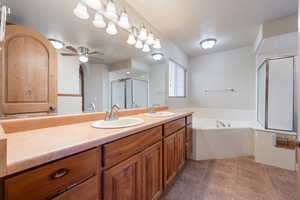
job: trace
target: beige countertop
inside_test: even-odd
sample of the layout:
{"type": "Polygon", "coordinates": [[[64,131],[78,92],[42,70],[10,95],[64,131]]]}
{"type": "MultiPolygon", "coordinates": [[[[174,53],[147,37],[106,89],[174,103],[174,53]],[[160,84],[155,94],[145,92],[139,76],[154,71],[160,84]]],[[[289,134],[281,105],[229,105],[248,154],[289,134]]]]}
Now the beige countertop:
{"type": "Polygon", "coordinates": [[[191,114],[193,112],[183,110],[177,111],[171,110],[177,114],[169,117],[154,118],[146,116],[143,114],[132,115],[129,117],[137,117],[145,120],[144,124],[132,127],[119,129],[96,129],[90,126],[93,121],[75,124],[39,129],[8,134],[5,134],[7,139],[7,162],[6,175],[10,175],[33,167],[77,153],[115,140],[162,124],[191,114]]]}

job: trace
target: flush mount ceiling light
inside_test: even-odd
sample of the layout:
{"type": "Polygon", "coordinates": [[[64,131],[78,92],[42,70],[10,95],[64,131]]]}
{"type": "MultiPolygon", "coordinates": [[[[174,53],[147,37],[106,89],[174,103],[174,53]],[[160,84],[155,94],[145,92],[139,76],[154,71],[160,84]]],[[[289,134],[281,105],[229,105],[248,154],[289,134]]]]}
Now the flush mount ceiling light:
{"type": "Polygon", "coordinates": [[[216,39],[212,38],[208,39],[207,39],[200,42],[201,47],[204,49],[210,49],[214,47],[216,45],[217,41],[216,39]]]}
{"type": "Polygon", "coordinates": [[[89,59],[88,56],[84,55],[80,55],[79,57],[79,61],[83,63],[87,63],[89,59]]]}
{"type": "Polygon", "coordinates": [[[73,11],[74,15],[81,19],[88,19],[89,17],[89,15],[87,11],[87,8],[83,3],[79,2],[76,7],[73,11]]]}
{"type": "Polygon", "coordinates": [[[106,26],[106,22],[104,20],[103,16],[100,14],[96,13],[93,21],[93,25],[98,28],[105,28],[106,26]]]}
{"type": "Polygon", "coordinates": [[[155,61],[159,61],[162,60],[163,56],[163,53],[157,52],[158,53],[154,53],[153,52],[152,57],[155,61]]]}
{"type": "Polygon", "coordinates": [[[58,49],[58,50],[63,48],[65,45],[63,42],[55,39],[49,39],[49,40],[52,44],[54,47],[54,48],[58,49]]]}
{"type": "Polygon", "coordinates": [[[88,19],[90,16],[89,12],[93,12],[94,18],[92,21],[93,25],[97,28],[106,28],[106,32],[111,35],[115,35],[118,34],[119,30],[123,30],[129,34],[127,41],[128,44],[134,46],[139,49],[143,50],[145,52],[149,52],[153,49],[158,49],[162,48],[159,38],[155,36],[152,32],[149,32],[143,22],[141,26],[132,24],[128,14],[125,9],[120,9],[118,4],[115,3],[115,0],[105,0],[106,4],[101,0],[80,0],[76,7],[73,11],[74,15],[81,19],[88,19]]]}

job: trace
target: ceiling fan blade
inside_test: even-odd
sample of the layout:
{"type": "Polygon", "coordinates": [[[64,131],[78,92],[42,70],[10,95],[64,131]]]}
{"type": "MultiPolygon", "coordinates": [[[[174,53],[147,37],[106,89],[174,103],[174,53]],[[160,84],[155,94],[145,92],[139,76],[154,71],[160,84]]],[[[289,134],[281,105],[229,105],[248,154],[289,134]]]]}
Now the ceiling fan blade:
{"type": "Polygon", "coordinates": [[[101,52],[98,51],[95,51],[87,53],[90,55],[99,55],[97,54],[101,55],[105,55],[101,52]]]}
{"type": "Polygon", "coordinates": [[[71,46],[66,46],[66,50],[67,49],[77,54],[79,52],[76,50],[77,49],[71,46]]]}
{"type": "Polygon", "coordinates": [[[78,54],[72,53],[61,53],[62,56],[78,56],[78,54]]]}

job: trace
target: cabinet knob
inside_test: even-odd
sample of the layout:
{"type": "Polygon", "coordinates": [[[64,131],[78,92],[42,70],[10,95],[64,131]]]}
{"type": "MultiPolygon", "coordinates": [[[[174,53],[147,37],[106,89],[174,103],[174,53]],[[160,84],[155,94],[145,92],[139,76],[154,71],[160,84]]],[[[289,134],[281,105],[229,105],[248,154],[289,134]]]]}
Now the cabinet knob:
{"type": "Polygon", "coordinates": [[[56,111],[56,106],[49,106],[49,111],[56,111]]]}

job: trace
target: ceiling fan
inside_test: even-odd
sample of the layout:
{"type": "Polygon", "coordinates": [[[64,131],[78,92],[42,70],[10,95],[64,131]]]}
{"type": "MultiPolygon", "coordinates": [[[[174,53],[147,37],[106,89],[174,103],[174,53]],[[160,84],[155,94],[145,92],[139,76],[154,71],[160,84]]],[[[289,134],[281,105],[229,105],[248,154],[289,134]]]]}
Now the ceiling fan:
{"type": "MultiPolygon", "coordinates": [[[[71,46],[66,46],[65,48],[70,51],[71,51],[71,53],[67,53],[63,52],[60,54],[63,56],[78,56],[80,61],[80,62],[85,63],[89,61],[89,57],[93,56],[94,55],[104,55],[104,54],[98,51],[90,51],[90,49],[86,47],[79,47],[76,49],[75,47],[71,46]]],[[[103,59],[95,57],[92,57],[94,61],[94,59],[103,61],[103,59]]]]}

